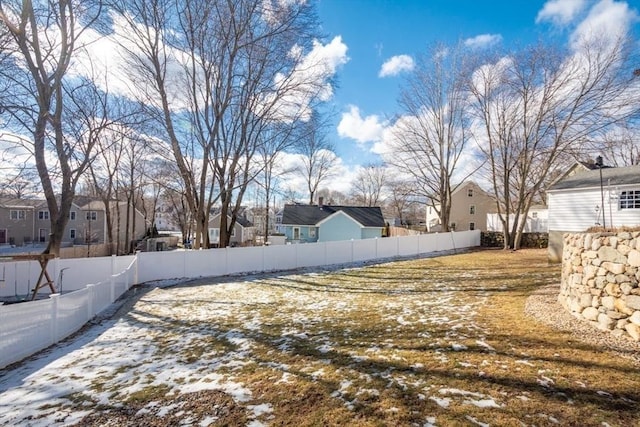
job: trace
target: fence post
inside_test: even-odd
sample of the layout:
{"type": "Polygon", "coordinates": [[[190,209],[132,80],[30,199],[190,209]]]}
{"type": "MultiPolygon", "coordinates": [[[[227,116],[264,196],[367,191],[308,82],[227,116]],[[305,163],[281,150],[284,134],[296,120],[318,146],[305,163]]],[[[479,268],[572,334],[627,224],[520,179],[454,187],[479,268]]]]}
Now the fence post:
{"type": "Polygon", "coordinates": [[[182,262],[183,264],[183,277],[187,278],[187,253],[188,253],[186,249],[184,249],[183,252],[182,262]]]}
{"type": "Polygon", "coordinates": [[[140,260],[139,256],[140,252],[138,251],[137,250],[135,254],[134,273],[134,277],[133,284],[138,284],[139,282],[139,266],[140,260]]]}
{"type": "Polygon", "coordinates": [[[93,311],[94,289],[95,285],[93,284],[87,284],[86,289],[87,287],[87,321],[91,320],[94,314],[93,311]]]}
{"type": "Polygon", "coordinates": [[[111,268],[110,289],[110,301],[112,304],[115,300],[115,294],[116,266],[116,257],[115,255],[111,255],[111,268]]]}
{"type": "Polygon", "coordinates": [[[110,303],[113,303],[115,300],[115,283],[116,275],[114,275],[112,274],[110,278],[110,303]]]}
{"type": "Polygon", "coordinates": [[[354,239],[351,239],[351,258],[350,262],[353,263],[354,261],[354,239]]]}
{"type": "Polygon", "coordinates": [[[59,257],[55,257],[54,259],[54,263],[53,267],[54,271],[53,280],[54,284],[54,288],[59,292],[59,284],[56,282],[59,278],[60,270],[59,266],[59,262],[60,258],[59,257]]]}
{"type": "Polygon", "coordinates": [[[60,294],[55,293],[49,295],[51,302],[51,308],[50,341],[51,345],[57,341],[58,327],[58,303],[60,294]]]}

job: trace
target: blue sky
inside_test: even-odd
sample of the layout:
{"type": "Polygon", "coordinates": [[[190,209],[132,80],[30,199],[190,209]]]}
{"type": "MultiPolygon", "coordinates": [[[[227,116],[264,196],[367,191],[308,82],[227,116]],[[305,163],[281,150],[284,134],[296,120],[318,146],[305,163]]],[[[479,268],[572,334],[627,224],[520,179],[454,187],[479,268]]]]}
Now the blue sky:
{"type": "Polygon", "coordinates": [[[318,11],[323,31],[329,40],[339,35],[347,48],[347,61],[338,70],[338,86],[329,104],[335,115],[329,136],[344,164],[349,169],[378,159],[372,149],[383,128],[390,125],[390,119],[398,112],[397,99],[406,68],[396,67],[396,72],[381,78],[380,73],[384,63],[395,56],[404,55],[411,58],[426,50],[429,45],[438,42],[453,44],[459,41],[477,42],[477,49],[493,46],[510,48],[535,43],[539,38],[567,45],[572,36],[586,26],[596,25],[617,28],[626,25],[637,35],[640,1],[592,0],[553,0],[545,1],[523,0],[494,0],[488,1],[452,0],[318,0],[318,11]]]}

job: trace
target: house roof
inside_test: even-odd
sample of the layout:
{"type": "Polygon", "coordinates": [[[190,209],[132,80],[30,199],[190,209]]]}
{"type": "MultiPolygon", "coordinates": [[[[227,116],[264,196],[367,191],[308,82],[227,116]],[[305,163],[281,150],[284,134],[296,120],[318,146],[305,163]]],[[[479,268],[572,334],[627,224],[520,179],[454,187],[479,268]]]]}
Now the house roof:
{"type": "MultiPolygon", "coordinates": [[[[576,172],[559,180],[552,184],[548,191],[585,188],[599,188],[601,183],[600,178],[600,169],[592,169],[590,170],[584,170],[576,172]]],[[[602,182],[604,186],[632,185],[636,184],[640,184],[640,165],[617,168],[602,168],[602,182]]]]}
{"type": "Polygon", "coordinates": [[[46,204],[45,200],[33,199],[29,199],[7,198],[0,198],[0,207],[9,208],[23,208],[21,209],[30,208],[34,208],[39,207],[46,204]]]}
{"type": "MultiPolygon", "coordinates": [[[[237,224],[244,228],[253,227],[254,225],[253,223],[244,217],[238,216],[236,219],[236,224],[237,224]]],[[[220,211],[209,217],[209,223],[210,223],[214,221],[221,215],[220,211]]],[[[231,216],[227,214],[227,217],[229,221],[231,220],[231,216]]]]}
{"type": "Polygon", "coordinates": [[[335,206],[327,205],[320,206],[316,205],[285,205],[282,220],[282,225],[314,225],[337,212],[343,212],[365,227],[384,227],[385,224],[380,207],[335,206]]]}

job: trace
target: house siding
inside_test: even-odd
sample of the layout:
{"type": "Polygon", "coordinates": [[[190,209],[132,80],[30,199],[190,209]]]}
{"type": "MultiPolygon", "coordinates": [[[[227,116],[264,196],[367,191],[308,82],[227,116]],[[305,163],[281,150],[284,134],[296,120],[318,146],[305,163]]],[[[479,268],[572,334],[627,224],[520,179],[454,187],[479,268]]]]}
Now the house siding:
{"type": "MultiPolygon", "coordinates": [[[[548,224],[549,234],[549,261],[554,262],[560,262],[562,256],[563,240],[563,234],[567,232],[582,232],[598,224],[602,224],[602,216],[596,211],[596,207],[602,204],[600,188],[594,188],[559,190],[551,190],[547,193],[549,212],[548,224]]],[[[617,197],[610,197],[609,191],[605,188],[604,192],[605,204],[605,223],[607,227],[635,226],[640,225],[640,209],[619,209],[617,197]]],[[[627,186],[618,186],[616,190],[618,195],[621,191],[640,190],[640,185],[631,185],[627,186]]]]}
{"type": "Polygon", "coordinates": [[[282,229],[285,235],[287,241],[306,243],[310,243],[318,241],[319,230],[314,226],[300,225],[301,226],[293,225],[289,225],[287,226],[282,226],[282,229]],[[299,239],[294,239],[294,228],[299,228],[300,232],[299,239]],[[315,232],[315,237],[311,236],[312,228],[315,232]]]}
{"type": "Polygon", "coordinates": [[[327,241],[333,241],[357,239],[361,239],[362,235],[361,226],[351,218],[344,214],[340,213],[329,218],[320,225],[319,230],[318,241],[322,242],[327,241]]]}
{"type": "Polygon", "coordinates": [[[12,243],[16,245],[23,245],[25,241],[33,241],[32,237],[34,232],[34,213],[32,207],[7,207],[0,209],[0,229],[6,230],[6,244],[12,243]],[[10,210],[21,210],[25,212],[25,216],[24,219],[14,220],[10,218],[10,210]]]}
{"type": "MultiPolygon", "coordinates": [[[[470,228],[470,223],[474,223],[474,229],[483,231],[487,231],[487,214],[496,212],[495,201],[491,196],[474,182],[469,181],[456,189],[453,193],[451,199],[451,209],[449,223],[455,225],[455,231],[468,231],[470,228]],[[470,210],[472,205],[475,206],[475,212],[471,215],[470,210]],[[472,190],[472,196],[467,195],[469,190],[472,190]]],[[[440,218],[433,206],[427,207],[426,217],[427,231],[440,231],[441,227],[439,223],[440,218]]]]}
{"type": "Polygon", "coordinates": [[[366,239],[373,238],[382,237],[382,228],[378,228],[366,227],[362,229],[362,234],[361,232],[362,239],[366,239]]]}
{"type": "MultiPolygon", "coordinates": [[[[595,189],[581,189],[557,191],[550,191],[548,195],[549,215],[549,230],[554,230],[568,232],[581,232],[597,224],[602,225],[602,216],[596,212],[596,206],[601,206],[601,197],[600,188],[595,189]]],[[[617,198],[609,198],[609,192],[605,189],[604,195],[605,201],[604,207],[605,223],[608,227],[633,226],[640,225],[640,209],[619,209],[617,198]]],[[[640,185],[620,187],[616,190],[619,192],[629,190],[640,190],[640,185]]]]}

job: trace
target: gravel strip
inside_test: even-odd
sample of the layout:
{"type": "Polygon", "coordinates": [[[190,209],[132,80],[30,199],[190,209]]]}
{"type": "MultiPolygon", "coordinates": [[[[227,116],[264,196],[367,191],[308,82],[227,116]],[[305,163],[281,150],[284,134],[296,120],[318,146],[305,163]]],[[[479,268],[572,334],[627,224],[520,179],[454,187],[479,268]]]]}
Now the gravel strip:
{"type": "Polygon", "coordinates": [[[575,339],[591,345],[604,347],[623,357],[633,360],[635,364],[640,365],[640,342],[635,342],[631,338],[617,337],[610,332],[600,330],[589,321],[578,319],[568,312],[557,300],[559,293],[560,285],[553,284],[541,288],[528,297],[525,306],[525,314],[554,328],[569,333],[575,339]]]}

